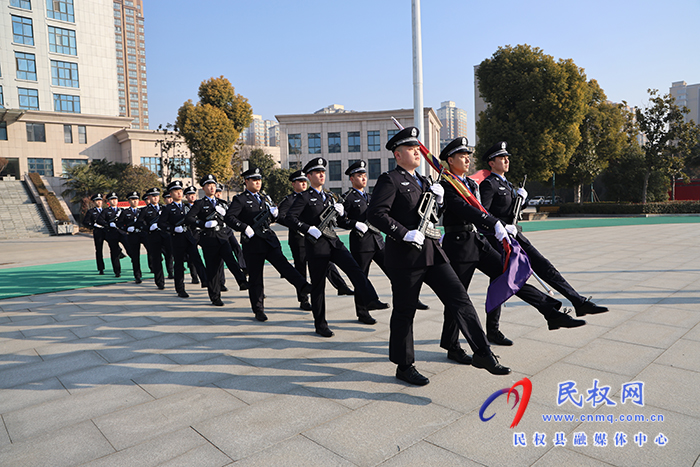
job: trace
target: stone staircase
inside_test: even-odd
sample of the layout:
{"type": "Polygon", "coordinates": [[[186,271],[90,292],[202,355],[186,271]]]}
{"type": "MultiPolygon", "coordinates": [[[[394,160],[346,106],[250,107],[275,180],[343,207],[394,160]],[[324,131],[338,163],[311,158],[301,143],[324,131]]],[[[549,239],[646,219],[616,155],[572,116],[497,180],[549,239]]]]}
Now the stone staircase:
{"type": "Polygon", "coordinates": [[[0,240],[8,240],[41,237],[48,237],[52,232],[47,224],[41,209],[30,197],[23,181],[0,179],[0,240]]]}

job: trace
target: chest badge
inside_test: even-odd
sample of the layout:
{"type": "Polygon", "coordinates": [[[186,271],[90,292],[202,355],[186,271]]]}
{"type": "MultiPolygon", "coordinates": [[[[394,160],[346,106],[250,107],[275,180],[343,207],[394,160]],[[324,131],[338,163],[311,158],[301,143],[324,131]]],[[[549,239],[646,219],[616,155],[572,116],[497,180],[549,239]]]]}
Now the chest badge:
{"type": "Polygon", "coordinates": [[[410,185],[409,184],[409,182],[401,182],[401,185],[406,186],[410,185]]]}

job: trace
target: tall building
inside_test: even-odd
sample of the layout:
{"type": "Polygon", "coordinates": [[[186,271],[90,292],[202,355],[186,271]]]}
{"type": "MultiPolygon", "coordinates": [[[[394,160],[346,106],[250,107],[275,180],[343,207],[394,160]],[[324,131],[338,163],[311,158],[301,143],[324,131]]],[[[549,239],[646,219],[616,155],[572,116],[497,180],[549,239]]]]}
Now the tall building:
{"type": "Polygon", "coordinates": [[[262,116],[253,114],[251,124],[244,129],[238,139],[244,144],[251,146],[275,146],[271,140],[275,135],[275,131],[272,129],[277,126],[277,122],[270,120],[264,120],[262,116]]]}
{"type": "Polygon", "coordinates": [[[441,107],[437,110],[436,114],[442,125],[440,132],[440,146],[442,150],[451,141],[460,136],[466,136],[467,132],[467,115],[466,111],[457,107],[454,101],[446,101],[441,103],[441,107]]]}
{"type": "MultiPolygon", "coordinates": [[[[380,174],[395,167],[395,160],[392,154],[385,149],[385,144],[398,130],[390,118],[394,117],[404,126],[413,126],[413,109],[398,109],[394,110],[361,112],[350,111],[316,112],[312,114],[278,115],[280,141],[280,163],[283,168],[301,168],[314,157],[322,157],[328,160],[326,182],[326,187],[337,194],[341,194],[350,188],[349,178],[343,173],[351,164],[360,159],[367,161],[368,177],[368,188],[371,192],[380,174]]],[[[425,108],[423,142],[433,154],[438,154],[441,124],[432,108],[425,108]]]]}
{"type": "Polygon", "coordinates": [[[116,52],[117,77],[119,100],[119,115],[132,117],[132,128],[141,129],[149,129],[147,89],[147,78],[143,8],[142,0],[113,0],[114,28],[116,52]]]}
{"type": "Polygon", "coordinates": [[[673,82],[669,92],[675,99],[678,106],[686,106],[691,111],[684,116],[686,122],[693,120],[696,124],[700,122],[700,84],[687,85],[686,81],[676,81],[678,82],[673,82]]]}

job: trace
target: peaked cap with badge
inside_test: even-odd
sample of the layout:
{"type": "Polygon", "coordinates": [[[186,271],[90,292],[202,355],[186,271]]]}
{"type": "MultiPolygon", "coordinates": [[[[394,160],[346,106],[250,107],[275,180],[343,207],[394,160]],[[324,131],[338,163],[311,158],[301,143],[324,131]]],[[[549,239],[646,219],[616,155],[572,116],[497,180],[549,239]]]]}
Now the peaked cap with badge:
{"type": "Polygon", "coordinates": [[[306,176],[305,172],[302,170],[298,170],[294,172],[289,176],[289,180],[290,182],[301,181],[307,181],[308,183],[308,179],[306,176]]]}
{"type": "Polygon", "coordinates": [[[500,141],[487,150],[483,157],[483,161],[487,162],[496,157],[501,156],[512,156],[508,151],[508,143],[504,141],[500,141]]]}
{"type": "Polygon", "coordinates": [[[344,174],[350,176],[356,173],[365,173],[367,172],[366,167],[366,162],[363,160],[359,160],[354,163],[348,167],[344,174]]]}
{"type": "Polygon", "coordinates": [[[193,186],[189,186],[184,189],[183,194],[186,195],[193,194],[197,194],[197,189],[193,186]]]}
{"type": "Polygon", "coordinates": [[[144,196],[159,196],[160,194],[160,189],[156,187],[149,189],[145,194],[144,196]]]}
{"type": "Polygon", "coordinates": [[[261,171],[259,167],[252,167],[245,171],[241,174],[244,179],[244,180],[251,179],[261,179],[262,175],[261,171]]]}
{"type": "Polygon", "coordinates": [[[181,181],[180,180],[176,180],[174,181],[173,181],[168,185],[167,190],[169,192],[173,190],[179,189],[183,189],[183,185],[181,181]]]}
{"type": "Polygon", "coordinates": [[[140,199],[138,192],[134,191],[129,194],[128,197],[129,200],[134,199],[140,199]]]}
{"type": "Polygon", "coordinates": [[[212,183],[216,184],[217,182],[216,178],[214,175],[210,174],[205,176],[201,179],[200,184],[203,188],[206,184],[212,183]]]}
{"type": "Polygon", "coordinates": [[[163,198],[167,199],[172,198],[172,197],[169,191],[167,191],[163,194],[163,198]]]}
{"type": "Polygon", "coordinates": [[[310,161],[306,165],[302,170],[306,175],[313,171],[317,170],[322,171],[326,171],[327,162],[324,158],[320,157],[319,158],[315,158],[310,161]]]}
{"type": "Polygon", "coordinates": [[[94,201],[100,200],[104,200],[102,193],[97,193],[91,197],[91,200],[94,201]]]}
{"type": "Polygon", "coordinates": [[[441,160],[447,161],[448,157],[452,156],[455,154],[465,152],[471,154],[474,152],[472,148],[468,147],[468,139],[465,137],[459,137],[450,142],[440,153],[439,158],[441,160]]]}
{"type": "Polygon", "coordinates": [[[216,193],[221,193],[223,190],[223,185],[219,183],[217,183],[216,193]]]}
{"type": "Polygon", "coordinates": [[[386,149],[393,152],[396,148],[402,145],[416,146],[421,144],[419,140],[418,141],[419,132],[418,128],[414,127],[406,127],[393,136],[386,144],[386,149]]]}
{"type": "Polygon", "coordinates": [[[108,194],[107,199],[108,200],[114,199],[118,199],[118,196],[116,192],[112,192],[108,194]]]}

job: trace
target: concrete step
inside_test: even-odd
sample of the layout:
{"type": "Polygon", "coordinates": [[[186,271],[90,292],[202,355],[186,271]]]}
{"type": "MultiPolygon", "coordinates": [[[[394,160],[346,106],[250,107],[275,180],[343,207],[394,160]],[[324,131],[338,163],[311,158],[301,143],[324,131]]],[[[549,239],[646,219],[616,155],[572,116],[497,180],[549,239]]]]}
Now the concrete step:
{"type": "Polygon", "coordinates": [[[0,181],[0,240],[45,237],[51,235],[52,231],[47,224],[40,207],[32,201],[22,181],[0,181]]]}

